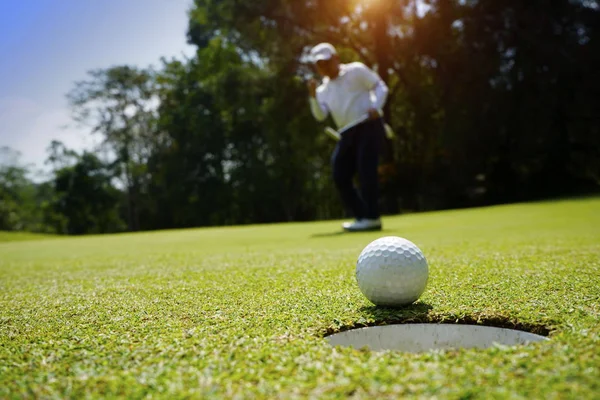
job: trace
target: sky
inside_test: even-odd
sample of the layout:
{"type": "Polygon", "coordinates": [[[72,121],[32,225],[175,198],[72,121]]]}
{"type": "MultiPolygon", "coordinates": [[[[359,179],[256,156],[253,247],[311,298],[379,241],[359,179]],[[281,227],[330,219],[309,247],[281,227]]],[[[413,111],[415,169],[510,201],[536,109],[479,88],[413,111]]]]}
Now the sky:
{"type": "Polygon", "coordinates": [[[45,169],[46,149],[53,139],[60,140],[69,148],[80,151],[92,147],[97,140],[88,130],[74,125],[65,95],[74,87],[74,82],[86,79],[87,71],[124,64],[145,67],[152,65],[158,66],[161,58],[181,58],[194,54],[194,48],[186,43],[187,13],[193,0],[0,0],[0,147],[7,146],[21,153],[20,163],[35,165],[34,169],[45,169]]]}

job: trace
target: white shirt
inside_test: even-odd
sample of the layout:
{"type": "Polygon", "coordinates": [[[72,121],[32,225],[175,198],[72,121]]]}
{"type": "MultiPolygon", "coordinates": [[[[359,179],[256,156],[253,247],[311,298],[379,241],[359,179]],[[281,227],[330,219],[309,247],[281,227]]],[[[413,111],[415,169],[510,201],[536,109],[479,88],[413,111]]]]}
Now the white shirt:
{"type": "Polygon", "coordinates": [[[311,111],[317,120],[324,121],[330,112],[340,132],[368,119],[368,110],[373,108],[381,111],[387,97],[388,89],[386,85],[376,73],[360,62],[356,62],[348,64],[341,64],[338,77],[332,80],[326,77],[316,91],[316,98],[310,98],[311,111]]]}

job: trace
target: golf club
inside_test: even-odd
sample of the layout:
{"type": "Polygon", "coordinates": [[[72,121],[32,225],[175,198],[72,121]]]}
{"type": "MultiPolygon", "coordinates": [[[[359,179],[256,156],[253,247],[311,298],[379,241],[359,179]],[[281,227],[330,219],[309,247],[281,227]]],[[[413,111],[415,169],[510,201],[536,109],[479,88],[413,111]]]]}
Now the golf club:
{"type": "MultiPolygon", "coordinates": [[[[325,134],[329,136],[331,138],[336,141],[339,141],[341,138],[341,133],[333,128],[329,126],[324,129],[325,134]]],[[[384,125],[386,137],[389,139],[391,139],[395,138],[395,134],[393,130],[389,124],[385,123],[384,125]]]]}

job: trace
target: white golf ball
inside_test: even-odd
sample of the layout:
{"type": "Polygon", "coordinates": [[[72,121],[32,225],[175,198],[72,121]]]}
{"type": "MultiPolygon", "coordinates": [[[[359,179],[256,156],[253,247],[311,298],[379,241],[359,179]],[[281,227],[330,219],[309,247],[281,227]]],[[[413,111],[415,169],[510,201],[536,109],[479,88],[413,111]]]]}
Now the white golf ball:
{"type": "Polygon", "coordinates": [[[422,252],[415,244],[408,240],[400,237],[388,236],[375,240],[365,247],[359,256],[356,267],[356,278],[361,292],[374,304],[384,306],[398,306],[410,304],[417,300],[425,290],[428,279],[428,265],[425,257],[422,252]]]}

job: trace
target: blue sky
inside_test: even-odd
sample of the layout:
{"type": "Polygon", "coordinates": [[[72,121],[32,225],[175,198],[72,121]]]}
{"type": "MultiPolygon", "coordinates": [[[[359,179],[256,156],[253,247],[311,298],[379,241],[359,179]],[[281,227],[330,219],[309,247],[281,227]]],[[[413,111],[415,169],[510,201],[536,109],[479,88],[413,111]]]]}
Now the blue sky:
{"type": "Polygon", "coordinates": [[[52,139],[59,139],[72,148],[80,150],[93,145],[95,139],[86,130],[72,126],[65,94],[73,88],[75,81],[85,79],[88,70],[122,64],[142,66],[158,65],[161,57],[181,57],[193,54],[193,47],[186,44],[187,14],[193,0],[0,0],[0,147],[8,146],[22,153],[21,161],[41,168],[46,157],[46,148],[52,139]]]}

